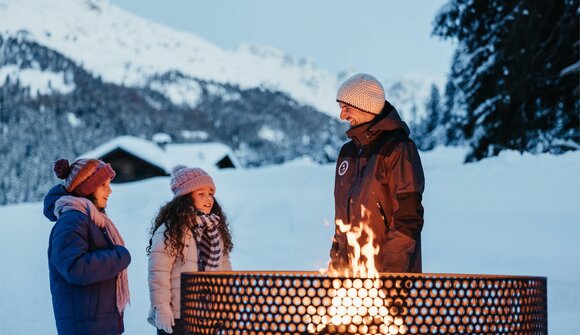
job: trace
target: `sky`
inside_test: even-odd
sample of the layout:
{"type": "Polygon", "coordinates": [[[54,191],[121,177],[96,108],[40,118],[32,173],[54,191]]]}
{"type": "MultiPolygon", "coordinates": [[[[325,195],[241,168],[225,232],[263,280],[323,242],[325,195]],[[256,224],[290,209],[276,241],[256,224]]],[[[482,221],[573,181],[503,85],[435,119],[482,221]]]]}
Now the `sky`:
{"type": "Polygon", "coordinates": [[[203,1],[181,0],[162,1],[156,0],[109,0],[114,4],[138,15],[180,30],[193,32],[223,48],[231,48],[240,43],[248,43],[270,46],[282,50],[297,59],[308,58],[320,67],[334,73],[345,71],[368,72],[380,79],[395,78],[404,75],[422,76],[443,80],[447,74],[454,46],[452,42],[431,36],[433,18],[447,0],[363,0],[354,2],[350,0],[290,0],[286,1],[256,0],[233,1],[221,0],[203,1]]]}
{"type": "MultiPolygon", "coordinates": [[[[473,164],[462,164],[466,149],[456,148],[438,148],[421,154],[426,178],[426,188],[423,199],[425,210],[425,224],[422,233],[423,271],[431,273],[489,274],[539,276],[548,278],[548,312],[549,334],[580,334],[580,221],[578,171],[580,164],[580,150],[557,156],[547,154],[533,155],[504,150],[500,155],[473,164]],[[546,171],[558,171],[543,179],[546,171]]],[[[216,196],[228,217],[233,233],[234,250],[231,257],[234,270],[316,271],[326,266],[334,228],[333,217],[333,202],[334,164],[318,166],[302,159],[282,165],[252,169],[222,170],[211,173],[217,188],[216,196]]],[[[49,287],[47,257],[48,237],[53,224],[42,215],[42,202],[0,206],[0,267],[3,271],[0,277],[0,334],[56,334],[49,287]]],[[[125,312],[126,335],[152,334],[155,330],[146,321],[149,305],[146,247],[149,239],[147,231],[158,209],[172,198],[168,177],[159,177],[137,182],[113,185],[106,212],[120,231],[132,256],[128,277],[131,294],[131,304],[125,312]]]]}

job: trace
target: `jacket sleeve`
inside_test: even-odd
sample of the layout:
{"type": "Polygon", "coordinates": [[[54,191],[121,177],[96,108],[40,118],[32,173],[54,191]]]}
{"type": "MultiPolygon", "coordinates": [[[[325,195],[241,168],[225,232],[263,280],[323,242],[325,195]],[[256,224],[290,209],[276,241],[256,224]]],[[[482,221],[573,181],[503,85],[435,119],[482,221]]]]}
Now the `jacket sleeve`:
{"type": "Polygon", "coordinates": [[[231,271],[232,269],[231,261],[229,257],[230,256],[226,254],[220,259],[219,271],[231,271]]]}
{"type": "Polygon", "coordinates": [[[151,305],[154,306],[165,303],[171,303],[171,274],[176,257],[177,256],[171,254],[165,247],[164,226],[163,226],[156,230],[152,238],[151,252],[150,253],[148,263],[148,281],[151,305]]]}
{"type": "Polygon", "coordinates": [[[423,217],[422,194],[424,190],[424,177],[423,170],[417,149],[412,142],[403,142],[395,149],[389,158],[390,164],[390,181],[394,189],[395,203],[393,207],[393,214],[395,230],[413,239],[418,237],[422,229],[424,221],[423,217]]]}
{"type": "Polygon", "coordinates": [[[77,285],[88,285],[102,281],[113,279],[118,273],[127,268],[131,260],[129,252],[125,247],[116,245],[111,248],[104,248],[91,251],[91,247],[89,243],[90,227],[91,223],[88,217],[76,212],[71,212],[71,214],[66,213],[62,215],[55,225],[54,229],[51,236],[51,246],[50,261],[67,282],[77,285]]]}

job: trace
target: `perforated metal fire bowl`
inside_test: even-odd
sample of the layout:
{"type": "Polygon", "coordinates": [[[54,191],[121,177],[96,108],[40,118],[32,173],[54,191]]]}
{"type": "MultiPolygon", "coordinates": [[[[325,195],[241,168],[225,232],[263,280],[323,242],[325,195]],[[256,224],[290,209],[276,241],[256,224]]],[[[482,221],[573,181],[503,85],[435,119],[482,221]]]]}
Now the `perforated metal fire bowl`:
{"type": "Polygon", "coordinates": [[[383,274],[377,279],[333,277],[325,276],[315,272],[198,272],[182,274],[181,293],[181,318],[189,334],[254,334],[258,335],[291,334],[529,334],[539,335],[547,334],[547,290],[545,277],[539,277],[457,274],[383,274]]]}

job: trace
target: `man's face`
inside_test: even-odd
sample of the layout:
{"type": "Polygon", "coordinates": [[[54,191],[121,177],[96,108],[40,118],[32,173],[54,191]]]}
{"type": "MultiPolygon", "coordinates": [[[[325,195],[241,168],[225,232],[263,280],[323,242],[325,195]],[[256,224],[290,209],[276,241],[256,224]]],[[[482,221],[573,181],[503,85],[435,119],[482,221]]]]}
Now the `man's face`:
{"type": "Polygon", "coordinates": [[[362,111],[361,110],[346,104],[339,102],[339,105],[341,110],[340,115],[340,119],[349,122],[351,128],[370,121],[374,119],[375,115],[362,111]]]}

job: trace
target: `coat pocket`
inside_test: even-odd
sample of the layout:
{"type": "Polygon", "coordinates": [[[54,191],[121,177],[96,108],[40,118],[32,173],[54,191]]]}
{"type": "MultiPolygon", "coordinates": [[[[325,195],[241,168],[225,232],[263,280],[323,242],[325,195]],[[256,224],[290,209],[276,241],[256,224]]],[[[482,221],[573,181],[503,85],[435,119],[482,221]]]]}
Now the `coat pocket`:
{"type": "Polygon", "coordinates": [[[416,244],[415,240],[404,234],[400,232],[395,230],[396,231],[391,232],[386,242],[386,249],[388,254],[392,254],[396,255],[404,253],[411,255],[413,252],[416,244]]]}
{"type": "Polygon", "coordinates": [[[382,264],[383,271],[390,272],[409,272],[410,261],[416,246],[416,241],[404,234],[397,231],[392,231],[383,248],[385,249],[382,253],[384,258],[382,264]]]}
{"type": "Polygon", "coordinates": [[[93,320],[96,318],[99,301],[99,287],[93,285],[86,287],[79,287],[74,289],[73,294],[73,301],[75,317],[75,321],[80,321],[93,320]]]}
{"type": "Polygon", "coordinates": [[[116,314],[118,313],[116,305],[116,279],[115,279],[102,282],[98,289],[98,298],[96,306],[96,314],[98,318],[104,315],[116,314]]]}

